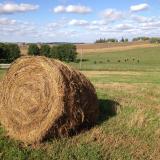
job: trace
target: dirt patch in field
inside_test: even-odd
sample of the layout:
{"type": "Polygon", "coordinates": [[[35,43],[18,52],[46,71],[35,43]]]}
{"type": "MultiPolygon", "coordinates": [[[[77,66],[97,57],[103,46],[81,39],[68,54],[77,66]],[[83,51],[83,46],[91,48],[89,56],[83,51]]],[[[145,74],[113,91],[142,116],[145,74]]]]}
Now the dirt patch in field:
{"type": "Polygon", "coordinates": [[[124,71],[83,71],[83,75],[84,73],[85,75],[91,77],[89,76],[93,77],[92,76],[107,75],[132,75],[130,76],[138,75],[142,75],[142,73],[138,72],[124,71]]]}

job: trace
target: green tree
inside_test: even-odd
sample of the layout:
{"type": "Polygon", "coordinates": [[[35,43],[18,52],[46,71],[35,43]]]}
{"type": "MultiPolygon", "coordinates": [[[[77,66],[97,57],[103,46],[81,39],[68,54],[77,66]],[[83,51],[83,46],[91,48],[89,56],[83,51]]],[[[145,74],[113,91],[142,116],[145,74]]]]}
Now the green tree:
{"type": "Polygon", "coordinates": [[[40,51],[40,55],[48,57],[50,57],[50,50],[51,50],[50,46],[45,44],[46,45],[41,45],[40,51]]]}
{"type": "Polygon", "coordinates": [[[125,42],[125,40],[122,36],[122,38],[120,42],[123,42],[121,43],[125,42]]]}
{"type": "Polygon", "coordinates": [[[160,43],[160,38],[156,37],[152,37],[151,39],[150,37],[150,43],[160,43]]]}
{"type": "Polygon", "coordinates": [[[75,45],[71,44],[62,44],[64,45],[54,46],[52,47],[50,53],[50,57],[53,58],[58,59],[62,61],[71,62],[75,61],[77,56],[76,47],[75,45]]]}
{"type": "Polygon", "coordinates": [[[111,43],[117,43],[118,41],[118,40],[114,38],[110,38],[106,40],[106,42],[111,43]]]}
{"type": "Polygon", "coordinates": [[[125,42],[128,42],[129,41],[128,38],[125,38],[125,42]]]}
{"type": "Polygon", "coordinates": [[[5,45],[2,43],[0,43],[0,54],[1,64],[3,60],[6,59],[6,55],[4,54],[6,54],[5,49],[5,45]]]}
{"type": "Polygon", "coordinates": [[[151,39],[148,37],[136,37],[135,39],[134,37],[132,41],[149,41],[151,39]]]}
{"type": "Polygon", "coordinates": [[[20,57],[20,50],[18,45],[16,44],[8,44],[0,43],[0,63],[10,63],[19,57],[20,57]]]}
{"type": "Polygon", "coordinates": [[[58,48],[58,46],[52,46],[52,49],[51,47],[49,57],[52,58],[59,59],[58,48]]]}
{"type": "Polygon", "coordinates": [[[11,62],[20,57],[20,49],[18,45],[16,44],[9,44],[5,47],[7,47],[6,51],[8,52],[6,53],[7,55],[8,62],[11,62]]]}
{"type": "Polygon", "coordinates": [[[59,45],[58,48],[59,59],[63,61],[72,62],[76,60],[77,54],[76,50],[76,46],[72,44],[62,44],[64,45],[59,45]]]}
{"type": "Polygon", "coordinates": [[[40,55],[40,50],[37,44],[30,44],[28,50],[28,54],[31,55],[40,55]]]}

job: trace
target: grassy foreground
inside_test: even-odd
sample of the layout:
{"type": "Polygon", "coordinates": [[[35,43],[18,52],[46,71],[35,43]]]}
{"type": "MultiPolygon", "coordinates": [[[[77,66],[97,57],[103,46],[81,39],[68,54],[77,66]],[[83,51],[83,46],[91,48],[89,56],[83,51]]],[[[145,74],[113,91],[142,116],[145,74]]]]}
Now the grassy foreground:
{"type": "MultiPolygon", "coordinates": [[[[115,68],[114,64],[109,64],[108,66],[111,71],[85,71],[83,72],[94,84],[97,90],[101,113],[98,123],[91,129],[73,137],[60,139],[59,140],[53,139],[35,147],[25,147],[19,142],[11,140],[7,137],[3,128],[0,128],[0,159],[9,160],[83,160],[138,160],[136,159],[145,160],[156,160],[160,159],[160,85],[160,77],[159,73],[160,67],[160,63],[158,63],[160,59],[160,53],[158,53],[159,49],[156,48],[157,60],[155,55],[152,57],[149,53],[145,54],[147,51],[143,53],[145,59],[143,64],[135,64],[136,71],[132,71],[132,64],[128,64],[128,68],[119,63],[120,68],[115,68]],[[143,65],[142,69],[139,65],[143,65]]],[[[92,65],[89,60],[87,67],[91,69],[92,65]]],[[[0,77],[4,76],[4,71],[0,70],[0,77]]],[[[105,65],[98,64],[97,67],[101,67],[102,70],[105,65]]],[[[113,56],[116,53],[110,53],[112,54],[114,60],[119,58],[113,56]]],[[[109,55],[107,52],[104,57],[109,55]]],[[[121,56],[125,56],[122,53],[121,56]]],[[[98,61],[100,60],[98,56],[98,61]]]]}

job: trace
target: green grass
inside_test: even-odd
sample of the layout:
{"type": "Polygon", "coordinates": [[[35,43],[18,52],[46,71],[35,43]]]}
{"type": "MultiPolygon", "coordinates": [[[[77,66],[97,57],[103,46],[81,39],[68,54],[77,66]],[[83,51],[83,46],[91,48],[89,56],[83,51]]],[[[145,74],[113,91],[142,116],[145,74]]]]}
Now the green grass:
{"type": "Polygon", "coordinates": [[[115,82],[120,83],[130,83],[128,84],[135,83],[145,83],[156,84],[160,84],[160,73],[158,72],[137,72],[137,75],[127,75],[119,74],[121,73],[114,75],[116,74],[110,74],[93,76],[89,76],[90,80],[95,83],[111,83],[115,82]]]}
{"type": "Polygon", "coordinates": [[[51,160],[90,160],[113,159],[129,159],[149,159],[150,157],[153,159],[159,159],[160,157],[159,152],[158,152],[160,140],[159,136],[160,132],[159,128],[160,124],[160,109],[157,107],[160,103],[159,97],[160,95],[160,85],[153,85],[143,85],[134,89],[130,90],[115,88],[111,86],[107,88],[101,89],[97,88],[100,103],[101,115],[99,119],[98,124],[91,129],[85,132],[73,137],[69,138],[65,138],[58,140],[53,139],[47,142],[34,148],[30,147],[25,147],[19,142],[10,139],[5,136],[5,132],[1,127],[0,132],[0,159],[4,159],[8,160],[15,159],[22,160],[29,159],[38,160],[42,159],[43,160],[47,159],[51,160]],[[152,99],[149,97],[152,96],[152,99]]]}
{"type": "MultiPolygon", "coordinates": [[[[9,139],[6,135],[4,129],[0,126],[0,159],[5,160],[47,160],[107,160],[105,159],[114,160],[133,160],[138,159],[142,160],[151,159],[160,159],[160,104],[160,85],[159,64],[160,57],[156,57],[159,53],[160,48],[156,48],[154,49],[144,49],[143,56],[143,64],[134,64],[137,72],[133,72],[132,68],[133,64],[128,64],[128,68],[125,68],[124,64],[117,64],[120,68],[116,68],[113,64],[108,64],[106,68],[108,70],[116,70],[109,72],[102,72],[98,71],[99,74],[91,74],[91,72],[86,72],[87,77],[91,80],[96,87],[100,106],[100,116],[97,124],[89,130],[69,138],[56,139],[52,139],[34,147],[26,147],[20,142],[9,139]],[[155,55],[149,55],[148,50],[150,50],[155,55]],[[118,73],[117,70],[120,70],[118,73]]],[[[127,51],[118,54],[120,54],[124,56],[132,54],[136,51],[137,55],[142,56],[142,49],[137,50],[127,51]]],[[[89,55],[90,60],[86,62],[88,69],[92,69],[92,63],[96,57],[96,55],[89,55]]],[[[115,56],[119,53],[109,53],[109,55],[114,60],[119,59],[115,56]]],[[[101,64],[97,64],[100,69],[105,69],[105,65],[101,64]]],[[[0,77],[2,78],[6,71],[0,70],[0,77]]],[[[108,53],[103,54],[107,59],[108,53]]],[[[99,61],[101,57],[97,56],[97,61],[99,61]]]]}
{"type": "MultiPolygon", "coordinates": [[[[92,54],[84,54],[83,57],[86,61],[82,62],[82,70],[118,70],[123,71],[121,70],[127,71],[125,70],[136,71],[160,71],[160,47],[156,47],[154,48],[147,48],[135,49],[124,51],[119,51],[107,53],[101,53],[103,54],[98,53],[92,54]],[[127,59],[130,61],[125,62],[125,59],[127,59]],[[110,62],[107,62],[107,60],[110,60],[110,62]],[[119,59],[122,62],[118,62],[119,59]],[[139,60],[139,63],[136,61],[139,60]],[[135,59],[133,62],[133,58],[135,59]],[[96,64],[94,63],[95,61],[96,63],[96,64]]],[[[80,64],[78,63],[72,63],[73,66],[77,68],[80,68],[80,64]]]]}

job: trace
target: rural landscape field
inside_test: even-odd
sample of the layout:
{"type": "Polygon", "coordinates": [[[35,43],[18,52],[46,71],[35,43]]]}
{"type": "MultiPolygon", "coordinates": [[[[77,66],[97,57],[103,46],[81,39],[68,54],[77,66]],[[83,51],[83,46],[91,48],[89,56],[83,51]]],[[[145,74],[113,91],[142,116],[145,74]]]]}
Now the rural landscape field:
{"type": "MultiPolygon", "coordinates": [[[[19,142],[8,139],[5,135],[5,130],[1,127],[0,134],[0,155],[1,159],[38,159],[55,159],[69,160],[74,159],[83,160],[120,159],[132,160],[130,159],[160,159],[159,151],[160,147],[160,108],[159,110],[160,102],[159,98],[160,94],[160,78],[159,74],[160,70],[160,47],[151,48],[144,48],[121,51],[117,52],[95,53],[84,54],[83,57],[82,68],[81,72],[85,74],[89,78],[96,88],[98,96],[100,109],[100,116],[97,124],[88,130],[72,137],[59,139],[52,139],[34,147],[26,147],[19,142]],[[124,62],[126,58],[128,61],[124,62]]],[[[78,63],[71,63],[70,65],[78,69],[80,64],[78,63]]],[[[0,77],[2,78],[6,72],[5,70],[0,70],[0,77]]]]}
{"type": "Polygon", "coordinates": [[[120,1],[115,0],[109,1],[103,0],[99,1],[83,0],[76,1],[72,0],[37,1],[25,0],[0,0],[0,160],[160,160],[160,0],[138,0],[130,1],[126,0],[120,1]]]}

